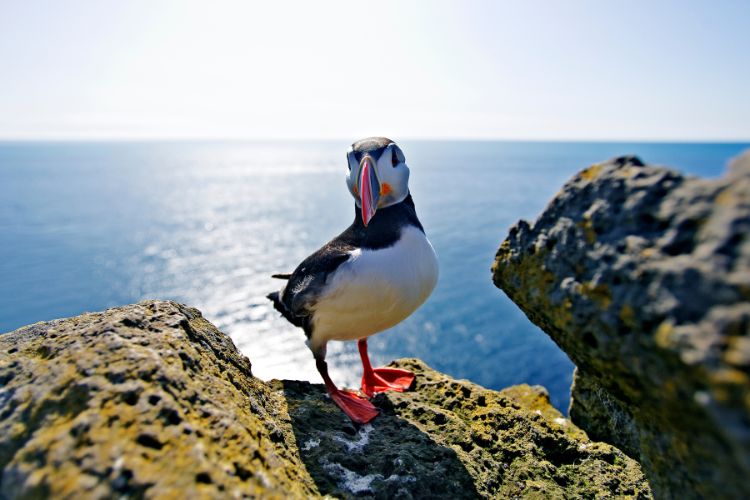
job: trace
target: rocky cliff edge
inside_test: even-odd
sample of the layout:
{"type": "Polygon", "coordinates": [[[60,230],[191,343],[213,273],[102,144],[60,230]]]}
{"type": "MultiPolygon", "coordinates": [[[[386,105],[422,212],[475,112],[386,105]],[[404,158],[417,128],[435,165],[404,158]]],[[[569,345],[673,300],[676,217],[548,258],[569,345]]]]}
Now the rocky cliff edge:
{"type": "Polygon", "coordinates": [[[393,364],[416,371],[417,382],[413,392],[380,395],[373,401],[383,413],[369,425],[356,427],[327,399],[322,385],[289,380],[264,382],[252,376],[250,361],[237,351],[231,340],[203,318],[198,310],[169,301],[149,301],[101,312],[28,326],[0,337],[0,497],[109,498],[115,496],[161,498],[260,497],[267,498],[334,497],[421,498],[531,497],[535,498],[604,497],[650,498],[650,490],[638,464],[613,446],[593,441],[552,407],[543,387],[516,386],[497,392],[438,373],[416,359],[401,360],[393,364]]]}

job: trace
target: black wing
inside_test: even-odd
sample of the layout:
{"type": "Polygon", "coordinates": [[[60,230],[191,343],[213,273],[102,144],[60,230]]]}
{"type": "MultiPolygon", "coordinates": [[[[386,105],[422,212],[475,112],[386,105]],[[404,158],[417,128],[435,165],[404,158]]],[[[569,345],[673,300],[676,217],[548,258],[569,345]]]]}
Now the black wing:
{"type": "Polygon", "coordinates": [[[277,292],[272,293],[267,296],[274,304],[275,309],[279,311],[286,319],[296,326],[303,328],[308,336],[310,335],[311,309],[314,305],[330,274],[334,272],[338,267],[350,257],[349,252],[355,248],[337,238],[306,258],[289,277],[282,296],[277,292]]]}

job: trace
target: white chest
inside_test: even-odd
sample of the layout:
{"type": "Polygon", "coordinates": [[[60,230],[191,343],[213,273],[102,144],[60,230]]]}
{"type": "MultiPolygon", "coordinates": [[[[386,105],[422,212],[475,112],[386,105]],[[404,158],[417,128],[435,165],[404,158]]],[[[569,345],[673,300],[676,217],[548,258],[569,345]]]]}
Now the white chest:
{"type": "Polygon", "coordinates": [[[429,296],[437,283],[438,275],[438,264],[434,249],[424,234],[416,228],[410,226],[403,229],[399,240],[390,247],[378,250],[357,250],[352,252],[349,260],[340,266],[327,285],[315,307],[313,337],[314,343],[330,340],[347,340],[365,337],[394,326],[415,311],[429,296]]]}

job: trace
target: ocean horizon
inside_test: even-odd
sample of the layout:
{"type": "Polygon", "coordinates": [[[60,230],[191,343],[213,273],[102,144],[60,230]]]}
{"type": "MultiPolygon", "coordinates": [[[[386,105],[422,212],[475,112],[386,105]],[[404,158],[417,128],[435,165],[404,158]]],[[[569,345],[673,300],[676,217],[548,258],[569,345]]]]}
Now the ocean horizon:
{"type": "MultiPolygon", "coordinates": [[[[0,141],[0,332],[8,332],[25,325],[155,298],[176,300],[200,309],[205,317],[228,335],[253,364],[253,373],[262,379],[281,378],[320,381],[302,331],[291,326],[276,313],[264,296],[281,285],[270,274],[293,271],[295,265],[351,223],[354,203],[345,186],[347,140],[231,140],[17,141],[0,141]]],[[[573,366],[565,354],[492,283],[490,270],[497,248],[517,219],[533,220],[573,174],[593,163],[622,155],[637,155],[646,163],[662,165],[704,178],[721,176],[729,160],[749,147],[750,143],[407,140],[399,141],[411,171],[410,184],[418,214],[439,257],[441,276],[435,291],[425,305],[404,322],[370,340],[370,351],[376,365],[401,357],[418,357],[439,371],[495,389],[521,383],[545,385],[556,408],[567,411],[573,366]]],[[[355,343],[332,342],[327,352],[333,379],[341,385],[358,386],[361,369],[355,343]]]]}

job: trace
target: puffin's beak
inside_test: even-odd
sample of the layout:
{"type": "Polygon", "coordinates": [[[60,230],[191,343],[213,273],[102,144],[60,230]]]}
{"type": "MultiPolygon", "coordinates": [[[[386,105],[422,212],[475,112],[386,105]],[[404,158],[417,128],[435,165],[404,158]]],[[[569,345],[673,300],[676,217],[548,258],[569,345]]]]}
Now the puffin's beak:
{"type": "Polygon", "coordinates": [[[362,166],[360,172],[359,185],[359,189],[361,205],[361,213],[364,224],[366,227],[376,212],[380,195],[380,184],[376,174],[373,159],[367,155],[362,161],[362,166]]]}

